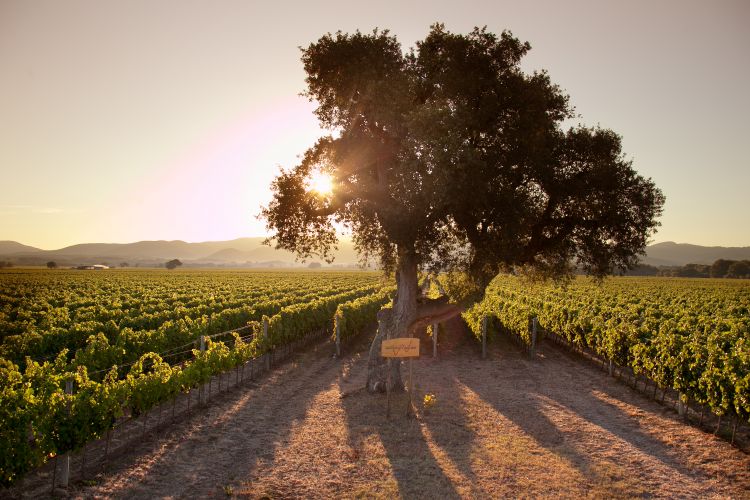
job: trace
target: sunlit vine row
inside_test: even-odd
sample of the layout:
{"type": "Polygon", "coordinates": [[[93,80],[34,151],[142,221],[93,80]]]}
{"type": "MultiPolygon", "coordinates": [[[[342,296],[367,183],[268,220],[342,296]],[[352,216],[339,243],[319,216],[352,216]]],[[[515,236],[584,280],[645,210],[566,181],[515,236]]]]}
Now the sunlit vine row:
{"type": "Polygon", "coordinates": [[[602,286],[581,277],[567,287],[529,283],[517,278],[502,276],[495,279],[488,289],[484,299],[466,312],[464,316],[472,332],[479,337],[481,333],[481,318],[486,315],[499,326],[529,343],[529,326],[531,318],[536,317],[543,329],[559,334],[575,345],[590,348],[604,358],[648,377],[661,387],[674,389],[689,400],[708,405],[716,415],[733,414],[750,421],[750,282],[744,280],[732,281],[696,279],[620,278],[607,280],[602,286]]]}
{"type": "MultiPolygon", "coordinates": [[[[341,308],[348,318],[374,317],[371,295],[381,302],[393,287],[384,288],[379,276],[373,273],[272,273],[253,277],[257,281],[268,281],[260,287],[244,276],[248,288],[265,288],[269,297],[286,286],[290,296],[225,309],[193,319],[188,315],[176,320],[167,320],[156,329],[135,331],[127,327],[113,331],[92,330],[84,346],[74,353],[64,347],[50,360],[25,359],[23,368],[7,359],[0,359],[0,484],[11,484],[30,469],[41,464],[52,456],[81,448],[86,442],[101,437],[122,415],[139,415],[180,393],[207,382],[211,376],[230,369],[271,350],[294,342],[312,331],[332,330],[334,314],[341,308]],[[205,351],[198,350],[198,337],[245,325],[245,341],[237,333],[205,341],[205,351]],[[166,359],[172,354],[158,355],[170,346],[188,344],[179,359],[166,359]],[[73,394],[65,394],[65,383],[73,380],[73,394]],[[267,338],[261,334],[264,319],[268,323],[267,338]],[[300,279],[301,285],[287,286],[294,278],[300,279]]],[[[206,288],[202,292],[207,299],[215,288],[206,288]]],[[[214,276],[214,285],[221,285],[222,280],[214,276]]],[[[239,283],[232,285],[241,296],[239,283]]],[[[36,293],[43,294],[43,290],[35,285],[36,293]]],[[[145,279],[152,279],[153,275],[145,274],[145,279]]],[[[169,274],[162,279],[173,280],[169,274]]]]}

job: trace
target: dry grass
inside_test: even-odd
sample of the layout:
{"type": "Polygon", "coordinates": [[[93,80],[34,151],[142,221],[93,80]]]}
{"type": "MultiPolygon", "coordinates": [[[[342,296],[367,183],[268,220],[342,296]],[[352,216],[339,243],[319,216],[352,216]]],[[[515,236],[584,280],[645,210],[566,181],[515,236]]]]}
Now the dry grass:
{"type": "Polygon", "coordinates": [[[385,396],[372,396],[363,391],[366,367],[366,343],[355,346],[344,360],[332,360],[327,347],[299,356],[297,364],[289,364],[252,389],[228,395],[223,403],[177,426],[166,436],[145,443],[123,458],[97,485],[74,492],[82,497],[177,497],[322,498],[587,497],[750,498],[750,457],[721,440],[680,422],[675,414],[550,345],[544,345],[532,361],[507,342],[492,344],[488,361],[482,361],[458,320],[449,324],[446,338],[441,338],[438,361],[426,357],[414,362],[416,416],[406,416],[408,395],[396,396],[391,420],[385,418],[385,396]],[[420,401],[426,393],[436,395],[438,401],[426,412],[420,401]]]}

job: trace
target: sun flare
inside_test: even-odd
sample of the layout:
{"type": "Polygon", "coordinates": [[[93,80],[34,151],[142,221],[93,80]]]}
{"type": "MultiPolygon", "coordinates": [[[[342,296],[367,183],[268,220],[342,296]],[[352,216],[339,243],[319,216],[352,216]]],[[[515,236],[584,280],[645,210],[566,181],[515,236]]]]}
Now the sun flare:
{"type": "Polygon", "coordinates": [[[314,172],[311,176],[308,182],[308,189],[322,195],[327,195],[331,193],[333,189],[333,181],[331,176],[325,173],[321,172],[314,172]]]}

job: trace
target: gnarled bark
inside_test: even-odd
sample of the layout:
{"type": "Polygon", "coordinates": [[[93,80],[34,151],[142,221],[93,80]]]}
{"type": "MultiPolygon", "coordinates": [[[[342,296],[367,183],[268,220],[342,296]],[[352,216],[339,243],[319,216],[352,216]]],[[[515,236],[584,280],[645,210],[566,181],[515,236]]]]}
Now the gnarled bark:
{"type": "MultiPolygon", "coordinates": [[[[397,291],[391,307],[381,310],[378,314],[378,331],[371,345],[369,353],[367,386],[368,392],[385,392],[387,381],[387,360],[380,355],[382,340],[388,339],[413,336],[419,329],[435,322],[441,322],[460,314],[460,307],[447,303],[447,298],[432,300],[422,299],[418,288],[417,261],[413,251],[399,251],[398,267],[396,276],[397,282],[397,291]]],[[[400,360],[394,358],[391,365],[391,390],[402,391],[404,387],[400,372],[400,360]]]]}
{"type": "MultiPolygon", "coordinates": [[[[378,330],[371,346],[369,354],[367,388],[371,392],[385,392],[387,380],[387,361],[380,355],[382,340],[387,339],[409,336],[408,328],[415,319],[417,310],[417,299],[419,295],[417,269],[418,261],[413,249],[408,249],[399,248],[396,274],[397,290],[391,307],[380,311],[378,315],[378,330]]],[[[394,359],[391,365],[391,389],[397,391],[403,390],[403,383],[400,374],[400,360],[394,359]]]]}

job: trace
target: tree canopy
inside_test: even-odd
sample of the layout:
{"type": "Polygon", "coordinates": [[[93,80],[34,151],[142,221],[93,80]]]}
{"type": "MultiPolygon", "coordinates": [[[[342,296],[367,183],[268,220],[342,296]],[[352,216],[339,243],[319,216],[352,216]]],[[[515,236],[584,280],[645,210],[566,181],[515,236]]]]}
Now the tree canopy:
{"type": "MultiPolygon", "coordinates": [[[[383,337],[404,336],[427,314],[417,310],[417,271],[421,270],[459,270],[468,272],[480,289],[502,269],[529,270],[550,277],[568,276],[577,268],[600,277],[619,269],[634,267],[657,223],[665,199],[652,181],[639,175],[622,151],[620,135],[604,128],[579,126],[563,130],[564,121],[575,117],[569,98],[544,71],[527,74],[520,69],[520,61],[531,48],[506,31],[498,36],[479,27],[465,35],[448,32],[442,24],[434,24],[425,39],[407,52],[388,31],[327,34],[301,51],[309,99],[317,103],[316,114],[321,124],[332,132],[306,151],[298,166],[282,171],[272,183],[273,200],[261,211],[277,248],[294,251],[303,259],[317,256],[330,261],[337,239],[337,222],[350,230],[356,248],[364,258],[377,257],[385,270],[396,270],[398,291],[391,310],[379,316],[380,326],[370,356],[372,362],[383,337]],[[313,179],[319,175],[331,176],[333,188],[330,193],[309,188],[313,179]]],[[[368,388],[377,388],[376,378],[369,377],[368,388]]]]}
{"type": "Polygon", "coordinates": [[[310,99],[318,103],[316,115],[334,134],[319,140],[296,167],[281,173],[273,183],[274,200],[263,211],[277,247],[295,251],[304,259],[315,255],[329,258],[336,241],[335,221],[347,226],[361,255],[376,256],[387,270],[396,267],[399,249],[413,253],[423,268],[460,268],[485,281],[504,267],[525,266],[556,276],[571,272],[575,264],[598,277],[635,264],[655,226],[665,198],[650,180],[638,175],[622,151],[620,137],[610,130],[580,126],[562,130],[564,120],[575,117],[569,99],[544,71],[526,75],[518,64],[531,47],[504,31],[499,37],[481,28],[466,35],[453,34],[437,23],[415,49],[405,52],[389,31],[326,34],[301,52],[310,99]],[[305,188],[305,183],[317,171],[332,176],[334,192],[327,196],[305,188]]]}

